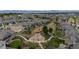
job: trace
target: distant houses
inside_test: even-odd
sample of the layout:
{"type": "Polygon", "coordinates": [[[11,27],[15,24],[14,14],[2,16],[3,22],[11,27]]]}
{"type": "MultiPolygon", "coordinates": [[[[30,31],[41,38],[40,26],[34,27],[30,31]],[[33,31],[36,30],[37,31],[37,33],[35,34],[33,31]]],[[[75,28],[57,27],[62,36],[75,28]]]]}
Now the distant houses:
{"type": "MultiPolygon", "coordinates": [[[[67,45],[73,44],[71,43],[76,43],[76,39],[75,41],[76,38],[75,33],[74,35],[74,31],[71,32],[71,33],[68,31],[73,30],[72,26],[78,30],[79,30],[79,21],[78,17],[77,20],[74,16],[72,17],[67,16],[63,14],[64,15],[60,14],[53,14],[55,15],[51,14],[16,14],[12,15],[6,15],[8,16],[4,15],[4,17],[0,17],[0,49],[2,48],[6,48],[5,44],[6,44],[7,39],[10,39],[8,38],[12,39],[11,37],[15,38],[14,37],[14,35],[18,34],[23,36],[29,40],[30,41],[34,42],[34,43],[43,41],[44,43],[46,38],[47,40],[50,36],[54,36],[58,37],[59,36],[55,36],[58,34],[64,36],[62,37],[64,38],[60,37],[66,41],[64,42],[69,44],[67,45]],[[48,30],[45,30],[46,28],[44,29],[45,31],[46,32],[48,33],[44,34],[43,32],[43,26],[47,26],[47,28],[48,30]],[[60,34],[60,32],[61,31],[62,31],[64,35],[60,34]],[[57,31],[59,32],[56,32],[56,34],[54,34],[56,30],[57,31]],[[50,29],[50,32],[48,31],[50,29]],[[75,36],[75,38],[73,38],[74,36],[75,36]],[[58,31],[59,29],[60,31],[58,31]],[[66,37],[68,38],[65,38],[66,37]]],[[[61,49],[65,48],[65,45],[64,44],[60,44],[59,47],[61,49]]],[[[76,45],[76,46],[74,45],[75,47],[77,46],[79,49],[79,46],[76,45]]]]}
{"type": "Polygon", "coordinates": [[[10,25],[9,29],[10,27],[10,31],[11,30],[14,32],[19,32],[23,30],[25,28],[20,25],[16,24],[14,25],[10,25]]]}
{"type": "Polygon", "coordinates": [[[10,30],[0,30],[0,41],[6,41],[6,38],[7,40],[10,36],[11,38],[11,36],[14,32],[10,30]]]}

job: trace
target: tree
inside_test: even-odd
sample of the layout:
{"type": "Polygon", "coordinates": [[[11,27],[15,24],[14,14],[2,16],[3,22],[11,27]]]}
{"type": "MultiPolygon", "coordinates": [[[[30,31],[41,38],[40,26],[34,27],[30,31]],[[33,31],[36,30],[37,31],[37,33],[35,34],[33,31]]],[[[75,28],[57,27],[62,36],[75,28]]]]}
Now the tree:
{"type": "Polygon", "coordinates": [[[45,27],[44,25],[43,30],[43,36],[44,36],[46,40],[50,37],[49,32],[48,34],[49,31],[46,25],[45,27]]]}
{"type": "Polygon", "coordinates": [[[49,28],[49,33],[52,33],[53,29],[51,28],[49,28]]]}
{"type": "Polygon", "coordinates": [[[44,26],[43,28],[43,32],[46,34],[48,34],[48,30],[47,26],[44,26]]]}

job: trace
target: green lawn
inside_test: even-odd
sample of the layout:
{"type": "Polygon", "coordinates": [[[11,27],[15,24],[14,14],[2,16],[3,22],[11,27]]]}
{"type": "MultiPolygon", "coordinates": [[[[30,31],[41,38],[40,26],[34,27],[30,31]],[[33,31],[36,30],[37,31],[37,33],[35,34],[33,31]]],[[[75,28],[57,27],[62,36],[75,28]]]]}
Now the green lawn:
{"type": "Polygon", "coordinates": [[[47,49],[49,49],[58,48],[60,44],[62,44],[63,43],[64,45],[64,42],[65,41],[57,38],[52,38],[51,40],[46,43],[42,43],[43,47],[47,49]]]}
{"type": "Polygon", "coordinates": [[[27,46],[29,49],[33,49],[40,48],[40,47],[37,43],[27,42],[27,46]]]}
{"type": "Polygon", "coordinates": [[[19,39],[14,39],[16,40],[12,40],[14,41],[10,43],[9,46],[9,47],[13,48],[17,48],[17,49],[21,48],[21,40],[19,39]]]}

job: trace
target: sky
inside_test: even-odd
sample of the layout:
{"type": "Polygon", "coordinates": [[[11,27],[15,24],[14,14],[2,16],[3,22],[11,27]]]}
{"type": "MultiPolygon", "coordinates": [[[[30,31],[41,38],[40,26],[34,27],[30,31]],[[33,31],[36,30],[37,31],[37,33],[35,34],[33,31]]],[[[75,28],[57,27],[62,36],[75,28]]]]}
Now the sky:
{"type": "Polygon", "coordinates": [[[79,10],[78,6],[79,2],[78,0],[0,0],[0,10],[79,10]]]}

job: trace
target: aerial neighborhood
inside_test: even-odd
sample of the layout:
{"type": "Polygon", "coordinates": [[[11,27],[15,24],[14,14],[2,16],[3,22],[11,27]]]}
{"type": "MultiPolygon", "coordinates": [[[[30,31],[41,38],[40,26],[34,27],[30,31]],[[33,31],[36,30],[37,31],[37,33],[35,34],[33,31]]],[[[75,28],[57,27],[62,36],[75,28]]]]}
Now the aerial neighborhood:
{"type": "Polygon", "coordinates": [[[21,11],[21,13],[17,11],[17,13],[15,12],[10,12],[10,14],[8,10],[7,12],[0,13],[0,49],[78,49],[79,47],[79,12],[63,12],[65,11],[61,12],[55,12],[53,11],[49,12],[45,11],[44,13],[44,11],[40,11],[34,12],[36,11],[25,12],[21,11]]]}

